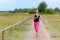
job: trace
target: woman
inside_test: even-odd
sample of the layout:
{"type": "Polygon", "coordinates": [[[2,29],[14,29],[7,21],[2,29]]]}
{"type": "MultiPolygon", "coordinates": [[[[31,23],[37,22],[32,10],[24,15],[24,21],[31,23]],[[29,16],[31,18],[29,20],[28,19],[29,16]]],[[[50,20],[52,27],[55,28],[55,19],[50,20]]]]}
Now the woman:
{"type": "Polygon", "coordinates": [[[38,37],[38,33],[39,25],[40,21],[39,23],[40,16],[38,10],[39,9],[36,9],[34,15],[33,13],[33,17],[34,23],[33,21],[35,30],[36,34],[36,37],[38,37]]]}

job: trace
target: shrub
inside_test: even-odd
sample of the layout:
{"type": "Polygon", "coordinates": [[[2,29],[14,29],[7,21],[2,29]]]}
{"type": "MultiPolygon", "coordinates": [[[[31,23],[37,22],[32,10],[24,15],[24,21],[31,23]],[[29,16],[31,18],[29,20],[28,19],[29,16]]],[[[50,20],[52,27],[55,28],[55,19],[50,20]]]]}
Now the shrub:
{"type": "Polygon", "coordinates": [[[45,12],[47,14],[54,14],[55,12],[55,10],[53,9],[46,9],[45,12]]]}

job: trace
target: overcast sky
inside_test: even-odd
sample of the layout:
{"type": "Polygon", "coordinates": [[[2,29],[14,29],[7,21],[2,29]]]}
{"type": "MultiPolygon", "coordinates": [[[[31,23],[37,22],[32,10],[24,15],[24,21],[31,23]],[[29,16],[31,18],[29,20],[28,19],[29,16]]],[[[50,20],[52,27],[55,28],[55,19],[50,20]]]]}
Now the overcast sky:
{"type": "Polygon", "coordinates": [[[60,0],[0,0],[0,11],[11,10],[15,9],[16,8],[34,8],[38,7],[38,6],[41,1],[45,1],[48,6],[48,8],[52,8],[59,7],[60,9],[60,0]]]}

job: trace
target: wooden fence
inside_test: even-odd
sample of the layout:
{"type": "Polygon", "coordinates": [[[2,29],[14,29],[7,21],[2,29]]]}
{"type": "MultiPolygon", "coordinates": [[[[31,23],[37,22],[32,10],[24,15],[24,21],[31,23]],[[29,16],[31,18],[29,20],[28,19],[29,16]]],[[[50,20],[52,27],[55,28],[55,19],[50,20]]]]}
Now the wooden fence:
{"type": "Polygon", "coordinates": [[[0,33],[2,33],[2,40],[4,40],[4,32],[9,29],[10,29],[10,35],[12,32],[12,27],[16,27],[16,25],[19,25],[23,22],[31,18],[32,17],[29,17],[25,19],[20,21],[21,22],[17,22],[17,23],[7,27],[1,30],[0,29],[0,33]]]}

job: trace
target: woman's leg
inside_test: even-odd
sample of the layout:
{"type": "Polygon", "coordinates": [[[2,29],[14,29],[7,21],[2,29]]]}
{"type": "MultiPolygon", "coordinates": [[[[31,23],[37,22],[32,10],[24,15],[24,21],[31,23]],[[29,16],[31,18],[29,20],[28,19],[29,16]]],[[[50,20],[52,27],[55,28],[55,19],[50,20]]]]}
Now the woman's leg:
{"type": "Polygon", "coordinates": [[[34,27],[36,33],[36,22],[34,22],[34,27]]]}
{"type": "Polygon", "coordinates": [[[36,36],[38,36],[39,26],[39,22],[37,22],[36,25],[36,36]]]}
{"type": "Polygon", "coordinates": [[[39,22],[34,22],[34,27],[36,32],[36,36],[38,36],[38,34],[39,22]]]}

